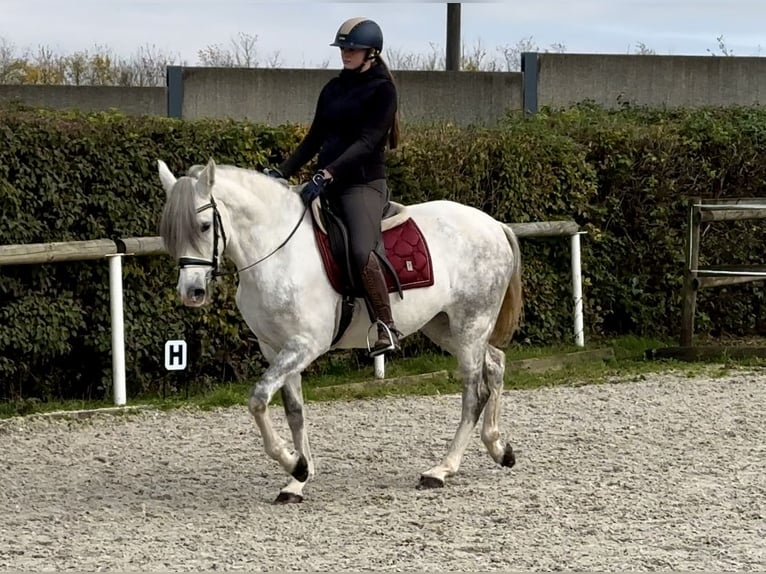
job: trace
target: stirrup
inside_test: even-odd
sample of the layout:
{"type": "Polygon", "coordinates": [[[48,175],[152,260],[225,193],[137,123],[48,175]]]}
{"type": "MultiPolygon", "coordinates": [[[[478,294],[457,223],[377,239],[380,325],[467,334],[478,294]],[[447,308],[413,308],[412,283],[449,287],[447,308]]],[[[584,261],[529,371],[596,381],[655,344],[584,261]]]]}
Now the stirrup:
{"type": "Polygon", "coordinates": [[[387,325],[382,321],[378,320],[369,327],[367,334],[367,345],[368,355],[371,357],[376,357],[387,352],[394,351],[397,347],[394,341],[394,335],[388,325],[387,325]],[[374,328],[376,328],[376,337],[377,335],[377,326],[382,326],[385,330],[389,342],[388,346],[375,349],[370,347],[370,331],[374,328]]]}

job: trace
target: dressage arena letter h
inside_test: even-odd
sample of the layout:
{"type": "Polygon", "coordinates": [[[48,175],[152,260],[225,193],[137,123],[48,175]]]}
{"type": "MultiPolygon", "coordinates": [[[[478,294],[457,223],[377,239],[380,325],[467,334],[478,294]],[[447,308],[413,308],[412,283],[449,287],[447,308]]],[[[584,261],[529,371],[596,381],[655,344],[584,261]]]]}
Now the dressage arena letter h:
{"type": "Polygon", "coordinates": [[[165,345],[165,366],[167,370],[182,370],[186,368],[187,354],[187,349],[185,341],[181,340],[168,340],[165,345]]]}

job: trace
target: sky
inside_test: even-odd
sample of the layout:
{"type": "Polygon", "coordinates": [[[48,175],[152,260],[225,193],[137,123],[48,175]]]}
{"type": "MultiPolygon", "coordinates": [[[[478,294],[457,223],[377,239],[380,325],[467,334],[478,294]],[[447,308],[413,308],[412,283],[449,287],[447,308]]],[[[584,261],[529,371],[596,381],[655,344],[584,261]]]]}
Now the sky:
{"type": "MultiPolygon", "coordinates": [[[[58,55],[104,47],[119,56],[128,57],[147,47],[175,58],[175,63],[198,65],[200,50],[216,44],[228,49],[240,33],[257,37],[256,48],[260,61],[276,61],[279,67],[339,67],[338,50],[329,46],[339,25],[349,17],[364,16],[378,21],[384,32],[384,49],[412,55],[442,54],[446,48],[446,2],[370,2],[366,3],[294,2],[260,2],[235,0],[0,0],[0,46],[12,47],[16,53],[47,47],[58,55]]],[[[542,52],[555,44],[563,45],[565,53],[634,53],[641,44],[661,55],[707,55],[720,52],[717,38],[722,35],[727,49],[737,56],[766,56],[766,0],[513,0],[506,2],[466,2],[461,4],[461,40],[467,52],[479,46],[485,49],[489,58],[499,57],[501,49],[527,39],[542,52]]]]}

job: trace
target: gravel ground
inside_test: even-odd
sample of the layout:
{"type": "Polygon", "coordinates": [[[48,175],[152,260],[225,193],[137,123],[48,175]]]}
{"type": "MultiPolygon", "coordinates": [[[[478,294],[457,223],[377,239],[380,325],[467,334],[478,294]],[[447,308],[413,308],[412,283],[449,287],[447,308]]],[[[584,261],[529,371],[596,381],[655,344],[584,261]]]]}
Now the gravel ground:
{"type": "MultiPolygon", "coordinates": [[[[12,419],[0,426],[0,570],[173,570],[388,570],[451,571],[534,570],[765,570],[766,560],[766,372],[748,371],[712,378],[662,374],[622,383],[505,392],[500,428],[517,449],[517,465],[511,470],[495,466],[475,433],[460,471],[442,490],[416,491],[418,475],[440,459],[454,433],[459,414],[458,395],[309,404],[306,413],[318,472],[301,505],[277,506],[271,503],[287,478],[264,453],[255,425],[244,406],[213,411],[147,411],[125,416],[100,415],[84,420],[41,418],[12,419]]],[[[290,436],[280,410],[272,411],[284,437],[290,436]]]]}

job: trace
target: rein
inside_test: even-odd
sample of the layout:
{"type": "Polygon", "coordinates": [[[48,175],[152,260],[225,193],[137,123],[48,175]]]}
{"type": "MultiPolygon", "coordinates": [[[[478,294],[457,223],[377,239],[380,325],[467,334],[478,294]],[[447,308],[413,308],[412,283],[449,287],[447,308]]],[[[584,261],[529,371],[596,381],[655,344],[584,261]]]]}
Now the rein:
{"type": "Polygon", "coordinates": [[[208,209],[213,209],[213,231],[214,235],[213,242],[213,255],[212,260],[208,260],[183,257],[179,259],[179,268],[183,268],[189,266],[207,266],[212,268],[210,275],[213,277],[218,277],[232,275],[251,268],[264,261],[273,255],[288,243],[300,226],[307,210],[309,206],[305,206],[295,226],[285,240],[269,253],[265,256],[242,268],[227,272],[223,272],[219,270],[220,265],[219,256],[219,232],[223,242],[223,248],[221,254],[226,248],[226,236],[223,226],[220,214],[214,199],[211,194],[211,199],[209,203],[199,207],[196,211],[200,213],[208,209]]]}

